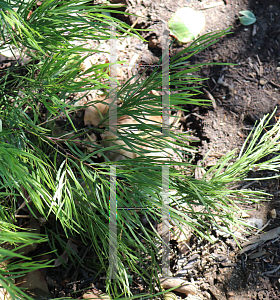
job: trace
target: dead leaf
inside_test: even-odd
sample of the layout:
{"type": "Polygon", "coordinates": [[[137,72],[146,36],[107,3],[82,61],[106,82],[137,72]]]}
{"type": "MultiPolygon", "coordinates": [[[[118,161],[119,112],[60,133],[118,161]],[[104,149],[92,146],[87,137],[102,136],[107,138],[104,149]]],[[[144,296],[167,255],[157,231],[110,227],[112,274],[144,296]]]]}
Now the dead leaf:
{"type": "Polygon", "coordinates": [[[49,298],[50,296],[47,283],[45,278],[40,270],[37,270],[30,272],[16,280],[17,286],[22,288],[26,288],[29,295],[30,293],[33,295],[34,299],[49,298]]]}
{"type": "Polygon", "coordinates": [[[83,295],[83,299],[88,299],[103,300],[110,300],[110,296],[106,294],[99,294],[91,292],[87,292],[89,293],[86,293],[83,295]]]}
{"type": "MultiPolygon", "coordinates": [[[[38,244],[39,243],[35,243],[28,245],[16,251],[17,253],[21,253],[22,255],[26,255],[31,252],[35,250],[37,248],[38,244]]],[[[30,227],[32,230],[32,232],[40,234],[40,225],[38,221],[35,217],[32,216],[30,219],[30,227]]]]}
{"type": "Polygon", "coordinates": [[[191,233],[190,228],[189,228],[186,226],[182,228],[183,230],[183,231],[176,227],[172,228],[174,230],[171,230],[170,239],[172,240],[176,240],[178,244],[178,247],[181,253],[184,254],[190,249],[189,244],[189,240],[191,236],[191,233]]]}
{"type": "Polygon", "coordinates": [[[241,213],[241,217],[244,218],[250,218],[250,216],[247,212],[243,211],[241,213]]]}
{"type": "Polygon", "coordinates": [[[69,239],[66,246],[68,249],[68,251],[64,250],[64,251],[60,257],[55,260],[54,266],[57,267],[61,265],[63,263],[61,262],[67,263],[69,258],[68,252],[72,250],[72,252],[77,253],[78,253],[77,245],[70,240],[69,239]]]}
{"type": "Polygon", "coordinates": [[[262,250],[257,252],[256,253],[250,254],[248,258],[251,259],[255,259],[267,254],[267,251],[266,250],[262,250]]]}
{"type": "MultiPolygon", "coordinates": [[[[109,103],[109,99],[104,95],[100,95],[93,98],[92,101],[100,101],[89,107],[85,110],[84,120],[84,124],[87,125],[97,126],[101,124],[108,125],[108,120],[103,120],[108,117],[109,103]]],[[[137,158],[138,154],[130,152],[129,149],[125,149],[123,147],[115,151],[112,150],[104,152],[105,156],[111,161],[117,161],[122,160],[128,158],[137,158]]],[[[107,131],[101,135],[102,139],[100,143],[103,148],[110,147],[116,145],[125,146],[125,143],[115,135],[111,132],[107,131]]],[[[165,158],[175,156],[175,151],[170,147],[169,147],[163,151],[155,152],[155,149],[144,147],[145,150],[150,150],[150,152],[145,155],[160,156],[165,158]]],[[[147,124],[162,127],[162,123],[163,121],[160,115],[153,116],[147,115],[143,121],[147,124]]],[[[129,116],[122,116],[116,120],[116,124],[111,125],[135,125],[140,123],[129,116]]],[[[87,136],[86,142],[91,143],[93,147],[89,146],[86,148],[90,151],[96,150],[97,142],[97,138],[92,134],[87,136]]],[[[178,115],[170,116],[169,121],[170,125],[176,122],[180,119],[179,113],[178,115]]],[[[120,133],[131,130],[129,127],[120,129],[120,133]]],[[[157,91],[153,91],[154,94],[157,95],[157,91]]]]}
{"type": "Polygon", "coordinates": [[[265,233],[263,233],[257,236],[252,238],[248,241],[242,244],[241,246],[243,249],[238,253],[241,254],[242,254],[248,251],[255,249],[259,246],[259,244],[269,240],[275,239],[279,237],[280,233],[280,227],[277,227],[265,233]]]}
{"type": "Polygon", "coordinates": [[[163,296],[163,299],[166,300],[177,300],[177,297],[174,293],[170,292],[169,293],[165,293],[163,296]]]}
{"type": "Polygon", "coordinates": [[[104,118],[106,115],[109,109],[109,100],[106,95],[96,95],[94,101],[98,102],[91,106],[89,106],[85,109],[84,120],[84,124],[87,125],[98,126],[104,118]]]}
{"type": "Polygon", "coordinates": [[[175,288],[175,289],[173,290],[175,291],[186,294],[187,295],[191,294],[192,295],[196,294],[196,287],[188,282],[187,282],[184,280],[177,278],[170,277],[168,278],[162,278],[160,279],[161,285],[164,289],[168,289],[175,288]]]}

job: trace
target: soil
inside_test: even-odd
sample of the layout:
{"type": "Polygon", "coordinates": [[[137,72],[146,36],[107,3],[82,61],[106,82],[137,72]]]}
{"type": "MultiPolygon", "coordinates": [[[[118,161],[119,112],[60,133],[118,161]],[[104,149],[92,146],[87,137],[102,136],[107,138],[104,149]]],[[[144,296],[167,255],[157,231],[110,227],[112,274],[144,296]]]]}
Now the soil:
{"type": "MultiPolygon", "coordinates": [[[[181,0],[177,1],[145,0],[127,0],[127,11],[142,17],[130,16],[130,25],[136,22],[136,28],[152,29],[150,33],[145,32],[141,35],[150,42],[146,53],[141,52],[140,61],[146,63],[149,56],[149,63],[156,61],[161,52],[161,46],[162,22],[167,22],[173,13],[180,7],[188,6],[198,10],[202,10],[206,18],[206,25],[203,33],[229,28],[232,33],[224,37],[217,43],[197,55],[193,59],[192,63],[229,63],[233,65],[218,65],[204,67],[199,74],[203,78],[208,78],[203,91],[206,98],[214,100],[215,104],[209,109],[194,107],[187,107],[190,111],[187,120],[189,126],[201,140],[200,149],[200,154],[197,158],[197,164],[207,167],[215,164],[220,157],[232,150],[240,148],[256,121],[276,109],[279,103],[280,75],[280,2],[271,0],[261,1],[236,0],[212,1],[181,0]],[[238,19],[239,11],[248,10],[254,13],[257,19],[256,24],[244,27],[238,19]]],[[[217,239],[214,244],[192,237],[188,245],[191,249],[185,252],[178,241],[171,241],[176,244],[178,252],[173,258],[173,271],[175,276],[195,282],[199,289],[196,299],[236,300],[241,299],[280,299],[280,273],[277,268],[280,262],[279,242],[275,240],[269,241],[258,247],[256,256],[250,255],[253,251],[240,255],[239,250],[235,242],[231,237],[222,235],[218,230],[213,230],[213,236],[217,239]]],[[[267,182],[255,181],[249,188],[263,190],[273,195],[267,202],[248,207],[250,211],[247,216],[248,220],[261,229],[266,224],[264,231],[268,231],[280,225],[279,213],[279,180],[271,180],[267,182]],[[272,218],[272,212],[275,208],[276,217],[272,218]]],[[[251,234],[259,234],[256,229],[251,234]]],[[[201,174],[195,174],[199,178],[201,174]]]]}

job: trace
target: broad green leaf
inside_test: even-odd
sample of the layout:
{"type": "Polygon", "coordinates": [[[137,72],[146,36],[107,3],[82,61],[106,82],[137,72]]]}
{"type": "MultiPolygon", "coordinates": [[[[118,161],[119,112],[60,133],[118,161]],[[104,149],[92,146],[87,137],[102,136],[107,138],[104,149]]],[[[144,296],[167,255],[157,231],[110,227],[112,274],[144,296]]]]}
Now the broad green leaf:
{"type": "Polygon", "coordinates": [[[202,12],[198,12],[188,7],[179,8],[171,18],[168,23],[171,35],[175,36],[180,42],[186,43],[190,41],[195,39],[204,27],[205,25],[205,17],[202,12]]]}
{"type": "Polygon", "coordinates": [[[247,26],[252,24],[256,22],[256,18],[254,14],[250,11],[246,10],[244,11],[240,11],[239,13],[243,16],[239,17],[239,19],[240,21],[242,25],[243,25],[247,26]]]}

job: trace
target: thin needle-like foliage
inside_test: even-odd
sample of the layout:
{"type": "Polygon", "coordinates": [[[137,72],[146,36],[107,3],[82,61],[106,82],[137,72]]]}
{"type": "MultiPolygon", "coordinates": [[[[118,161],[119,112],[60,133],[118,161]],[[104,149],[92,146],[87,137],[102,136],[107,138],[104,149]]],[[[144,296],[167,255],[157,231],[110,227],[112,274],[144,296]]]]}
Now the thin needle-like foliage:
{"type": "MultiPolygon", "coordinates": [[[[1,1],[0,6],[0,20],[1,24],[0,53],[19,53],[21,57],[27,55],[29,60],[23,65],[16,64],[0,72],[0,191],[1,243],[27,244],[32,241],[41,242],[46,241],[34,234],[21,232],[14,224],[18,200],[23,199],[34,218],[42,215],[47,222],[52,217],[55,221],[53,228],[45,227],[45,237],[54,251],[57,244],[66,249],[66,243],[61,236],[79,236],[84,243],[92,247],[97,257],[96,265],[100,274],[108,276],[110,206],[109,205],[111,165],[116,166],[117,224],[117,252],[118,280],[106,280],[107,291],[114,299],[125,295],[133,299],[130,290],[131,275],[142,277],[149,290],[151,299],[161,294],[154,294],[160,272],[161,238],[158,232],[153,228],[153,224],[162,221],[162,166],[169,166],[170,210],[171,224],[180,228],[187,226],[200,236],[210,239],[209,228],[224,224],[230,232],[231,226],[241,222],[235,217],[239,209],[235,202],[261,199],[265,193],[230,189],[232,185],[244,180],[251,169],[279,171],[279,155],[264,159],[279,150],[279,123],[268,129],[268,117],[263,119],[248,138],[239,155],[232,152],[223,157],[217,165],[207,170],[202,180],[194,180],[191,158],[196,150],[189,146],[190,136],[171,131],[162,134],[161,124],[145,124],[146,116],[162,116],[162,98],[152,91],[160,92],[162,88],[162,68],[156,66],[149,77],[135,76],[117,88],[117,97],[123,104],[118,110],[118,117],[129,116],[137,122],[118,126],[116,136],[107,147],[93,143],[85,138],[90,130],[86,128],[78,128],[72,118],[75,112],[87,107],[75,106],[76,101],[68,96],[80,91],[101,90],[108,92],[109,87],[108,64],[93,65],[88,71],[81,71],[80,66],[88,52],[99,53],[98,47],[88,50],[87,41],[105,41],[111,39],[110,25],[115,24],[119,38],[126,34],[138,36],[137,32],[124,23],[105,14],[113,11],[111,6],[92,5],[89,1],[62,1],[46,0],[35,9],[37,0],[1,1]],[[108,160],[108,153],[118,153],[121,149],[135,154],[136,159],[108,160]],[[67,131],[57,135],[53,135],[55,123],[63,115],[67,131]],[[179,157],[179,161],[168,155],[170,148],[179,157]],[[141,219],[143,215],[150,226],[143,226],[141,219]]],[[[201,36],[184,50],[170,59],[170,111],[176,111],[186,104],[205,105],[205,100],[197,99],[203,82],[197,73],[203,64],[190,65],[189,58],[214,43],[228,32],[222,31],[201,36]]],[[[27,297],[20,289],[13,285],[13,277],[8,264],[3,266],[0,280],[2,287],[8,290],[13,299],[27,297]]],[[[0,253],[1,260],[16,256],[14,251],[9,250],[0,253]]],[[[21,273],[43,267],[38,264],[27,265],[21,273]]],[[[102,125],[108,130],[106,116],[102,125]]],[[[88,106],[98,103],[94,100],[88,106]]]]}

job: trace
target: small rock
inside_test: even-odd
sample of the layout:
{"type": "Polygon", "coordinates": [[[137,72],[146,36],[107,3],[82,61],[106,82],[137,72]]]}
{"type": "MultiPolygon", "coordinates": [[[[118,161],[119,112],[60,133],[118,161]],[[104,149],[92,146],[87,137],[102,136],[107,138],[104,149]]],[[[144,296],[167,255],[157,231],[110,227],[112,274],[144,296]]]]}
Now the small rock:
{"type": "Polygon", "coordinates": [[[144,44],[136,44],[135,47],[137,50],[142,50],[146,49],[146,45],[144,44]]]}
{"type": "Polygon", "coordinates": [[[224,275],[221,275],[217,276],[217,281],[221,283],[224,283],[225,279],[225,276],[224,275]]]}
{"type": "Polygon", "coordinates": [[[61,298],[66,296],[66,295],[65,291],[61,290],[60,292],[59,290],[58,297],[61,298]]]}
{"type": "Polygon", "coordinates": [[[188,300],[202,300],[200,297],[192,295],[190,295],[186,298],[184,299],[188,300]]]}
{"type": "Polygon", "coordinates": [[[223,293],[214,286],[213,285],[210,289],[209,287],[209,292],[211,293],[214,298],[214,299],[221,300],[227,300],[226,295],[225,297],[223,293]]]}
{"type": "Polygon", "coordinates": [[[205,291],[209,289],[209,284],[205,282],[203,282],[200,287],[202,291],[204,290],[205,291]]]}
{"type": "Polygon", "coordinates": [[[262,78],[261,78],[259,82],[260,85],[265,85],[267,82],[267,80],[266,80],[262,78]]]}
{"type": "Polygon", "coordinates": [[[243,218],[248,218],[251,216],[249,214],[244,211],[242,211],[241,216],[243,218]]]}
{"type": "Polygon", "coordinates": [[[47,276],[45,278],[47,283],[49,287],[55,287],[57,284],[56,283],[51,277],[47,276]]]}
{"type": "Polygon", "coordinates": [[[242,237],[242,233],[238,231],[236,231],[233,233],[235,237],[241,238],[242,237]]]}
{"type": "Polygon", "coordinates": [[[228,291],[227,294],[228,297],[230,297],[234,296],[234,292],[232,291],[228,291]]]}
{"type": "Polygon", "coordinates": [[[156,38],[152,38],[151,40],[150,38],[149,44],[149,48],[152,48],[153,49],[158,47],[159,42],[156,38]]]}
{"type": "Polygon", "coordinates": [[[270,212],[271,218],[275,219],[277,216],[276,210],[274,209],[273,208],[270,212]]]}
{"type": "Polygon", "coordinates": [[[189,262],[184,266],[182,270],[189,270],[193,268],[195,263],[195,261],[190,261],[192,262],[189,262]]]}
{"type": "Polygon", "coordinates": [[[215,54],[213,58],[213,61],[218,61],[219,59],[219,55],[217,54],[215,54]]]}
{"type": "Polygon", "coordinates": [[[106,294],[100,294],[89,292],[86,293],[82,295],[83,299],[89,299],[104,300],[110,300],[110,296],[106,294]]]}
{"type": "Polygon", "coordinates": [[[227,237],[225,238],[230,237],[230,234],[227,232],[228,230],[225,226],[221,226],[219,230],[217,227],[216,232],[216,233],[218,236],[227,237]]]}
{"type": "Polygon", "coordinates": [[[21,277],[17,278],[16,285],[21,288],[25,288],[26,290],[30,291],[34,294],[34,298],[32,299],[39,299],[39,297],[44,297],[48,298],[50,296],[47,283],[45,278],[40,270],[34,270],[21,277]]]}
{"type": "Polygon", "coordinates": [[[262,219],[252,218],[247,220],[247,224],[253,227],[257,227],[255,228],[260,229],[262,228],[264,224],[262,219]]]}
{"type": "Polygon", "coordinates": [[[181,269],[185,262],[185,259],[183,258],[179,259],[178,259],[177,263],[178,269],[181,269]]]}
{"type": "Polygon", "coordinates": [[[219,239],[216,237],[212,235],[209,236],[209,238],[213,241],[211,242],[216,243],[219,239]]]}
{"type": "Polygon", "coordinates": [[[213,261],[213,257],[209,256],[207,257],[206,258],[207,263],[208,262],[212,262],[213,261]]]}
{"type": "Polygon", "coordinates": [[[181,270],[176,273],[176,277],[179,277],[181,279],[186,278],[186,273],[187,275],[188,271],[187,269],[183,269],[181,270]]]}

